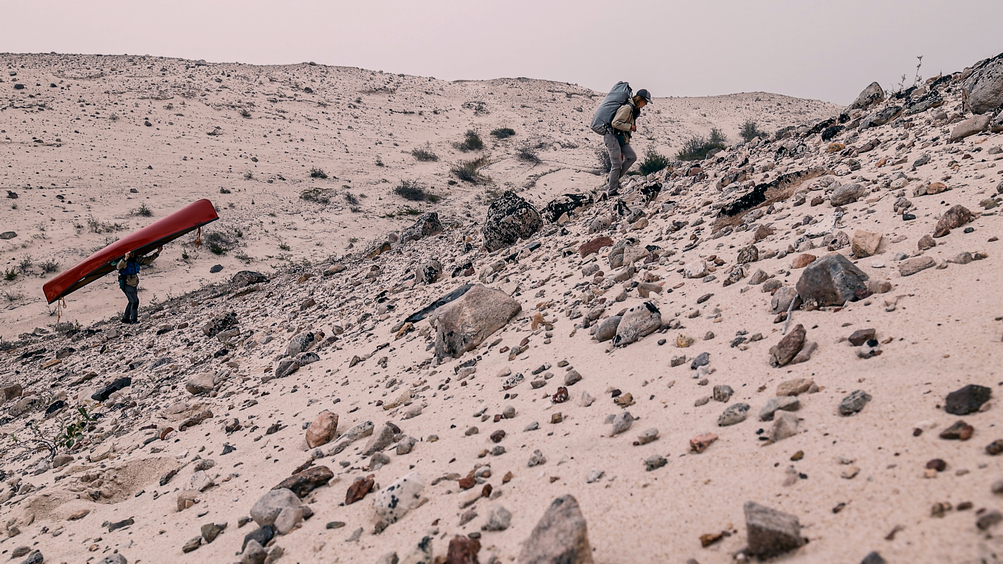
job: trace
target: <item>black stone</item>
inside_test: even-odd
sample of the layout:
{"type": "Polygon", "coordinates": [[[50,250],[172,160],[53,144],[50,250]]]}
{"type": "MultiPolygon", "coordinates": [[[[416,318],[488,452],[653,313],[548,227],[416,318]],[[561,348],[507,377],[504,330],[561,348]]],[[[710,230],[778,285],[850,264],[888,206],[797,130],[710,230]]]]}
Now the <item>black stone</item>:
{"type": "Polygon", "coordinates": [[[58,400],[51,404],[46,410],[45,415],[47,416],[60,410],[66,407],[66,402],[62,400],[58,400]]]}
{"type": "Polygon", "coordinates": [[[947,395],[945,406],[945,411],[954,415],[966,415],[978,411],[984,403],[990,399],[991,395],[991,389],[984,386],[970,384],[959,389],[947,395]]]}
{"type": "Polygon", "coordinates": [[[593,203],[593,199],[591,195],[574,194],[563,194],[563,195],[549,202],[541,214],[543,218],[550,222],[556,222],[563,214],[568,213],[570,215],[577,210],[593,203]]]}
{"type": "Polygon", "coordinates": [[[222,265],[217,264],[217,265],[212,266],[209,271],[211,273],[217,273],[223,270],[223,269],[222,265]]]}
{"type": "Polygon", "coordinates": [[[861,564],[886,564],[886,560],[876,551],[871,551],[861,562],[861,564]]]}
{"type": "Polygon", "coordinates": [[[132,381],[130,377],[123,377],[116,380],[104,388],[92,395],[91,399],[98,402],[102,402],[108,399],[111,394],[126,387],[131,386],[132,381]]]}
{"type": "Polygon", "coordinates": [[[404,322],[413,323],[423,320],[436,309],[457,299],[465,294],[474,285],[470,284],[466,284],[441,297],[428,306],[419,311],[411,314],[404,322]]]}
{"type": "Polygon", "coordinates": [[[274,529],[270,524],[265,526],[245,535],[242,546],[241,553],[246,547],[247,543],[251,540],[256,540],[263,548],[275,535],[274,529]]]}

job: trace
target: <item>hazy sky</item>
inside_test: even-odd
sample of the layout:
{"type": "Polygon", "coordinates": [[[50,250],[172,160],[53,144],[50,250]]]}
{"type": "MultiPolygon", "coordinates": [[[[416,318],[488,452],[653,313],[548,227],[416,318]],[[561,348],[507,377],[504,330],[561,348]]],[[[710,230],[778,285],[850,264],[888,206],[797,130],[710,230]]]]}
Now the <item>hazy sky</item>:
{"type": "Polygon", "coordinates": [[[1003,51],[1003,0],[712,0],[611,2],[598,0],[271,0],[0,0],[0,51],[157,55],[223,62],[274,64],[310,61],[446,79],[480,79],[521,76],[571,82],[605,92],[616,80],[628,80],[635,89],[646,87],[656,96],[692,96],[765,91],[847,104],[871,81],[895,88],[904,73],[912,84],[918,55],[923,55],[922,77],[955,71],[1003,51]]]}

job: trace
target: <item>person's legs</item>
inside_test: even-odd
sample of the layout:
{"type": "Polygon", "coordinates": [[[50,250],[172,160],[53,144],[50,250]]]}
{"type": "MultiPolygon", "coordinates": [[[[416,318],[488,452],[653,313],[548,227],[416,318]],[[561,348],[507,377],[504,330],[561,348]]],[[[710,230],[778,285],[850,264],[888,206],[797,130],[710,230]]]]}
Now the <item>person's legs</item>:
{"type": "Polygon", "coordinates": [[[621,152],[624,158],[620,174],[621,176],[626,175],[628,171],[637,159],[636,153],[628,143],[621,148],[621,152]]]}
{"type": "Polygon", "coordinates": [[[610,159],[611,168],[609,174],[608,188],[607,189],[609,193],[615,193],[617,188],[622,166],[621,157],[621,148],[618,142],[615,134],[611,132],[607,132],[604,136],[604,140],[610,159]]]}
{"type": "Polygon", "coordinates": [[[138,288],[126,284],[124,290],[128,299],[128,304],[125,317],[128,323],[136,323],[137,321],[139,301],[138,294],[138,288]]]}

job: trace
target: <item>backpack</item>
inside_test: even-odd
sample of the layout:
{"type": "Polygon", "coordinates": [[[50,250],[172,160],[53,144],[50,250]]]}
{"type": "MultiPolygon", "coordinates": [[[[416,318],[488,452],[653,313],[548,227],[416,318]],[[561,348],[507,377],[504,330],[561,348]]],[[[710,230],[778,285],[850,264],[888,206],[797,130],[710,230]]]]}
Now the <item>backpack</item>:
{"type": "Polygon", "coordinates": [[[621,81],[616,84],[598,107],[594,115],[591,125],[591,129],[595,132],[601,135],[605,135],[610,129],[611,123],[616,111],[632,97],[632,90],[629,84],[621,81]]]}
{"type": "Polygon", "coordinates": [[[119,271],[120,276],[130,276],[138,274],[140,271],[140,265],[134,260],[127,260],[126,268],[119,271]]]}

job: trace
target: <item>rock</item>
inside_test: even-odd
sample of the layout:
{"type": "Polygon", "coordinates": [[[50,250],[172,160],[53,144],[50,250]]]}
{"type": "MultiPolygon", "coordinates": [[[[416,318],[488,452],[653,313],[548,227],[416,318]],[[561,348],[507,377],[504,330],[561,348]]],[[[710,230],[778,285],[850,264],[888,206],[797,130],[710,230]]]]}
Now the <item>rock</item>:
{"type": "Polygon", "coordinates": [[[976,523],[977,529],[984,531],[997,524],[1003,521],[1003,513],[997,510],[992,510],[983,514],[977,519],[976,523]]]}
{"type": "Polygon", "coordinates": [[[962,420],[959,420],[940,433],[939,437],[948,440],[958,440],[965,441],[971,438],[974,432],[974,428],[962,420]]]}
{"type": "Polygon", "coordinates": [[[215,264],[217,265],[212,266],[209,271],[212,275],[213,274],[223,271],[223,266],[219,264],[215,264]]]}
{"type": "Polygon", "coordinates": [[[267,526],[261,527],[245,535],[242,544],[242,550],[246,554],[252,543],[256,543],[260,547],[268,544],[275,537],[275,529],[271,525],[267,526]]]}
{"type": "MultiPolygon", "coordinates": [[[[548,460],[546,458],[540,450],[534,450],[533,454],[528,461],[527,466],[529,467],[533,467],[545,464],[548,460]]],[[[534,423],[530,425],[536,425],[534,423]]]]}
{"type": "Polygon", "coordinates": [[[955,415],[965,415],[976,412],[991,398],[991,388],[978,385],[970,384],[948,394],[946,398],[945,407],[945,412],[955,415]]]}
{"type": "Polygon", "coordinates": [[[274,378],[284,378],[296,372],[302,365],[295,359],[285,358],[279,362],[274,371],[274,378]]]}
{"type": "Polygon", "coordinates": [[[214,523],[203,524],[201,528],[201,534],[206,543],[206,544],[211,544],[226,527],[225,523],[221,525],[214,523]]]}
{"type": "Polygon", "coordinates": [[[713,387],[712,398],[716,401],[724,403],[728,402],[733,394],[734,393],[731,387],[726,385],[717,385],[713,387]]]}
{"type": "Polygon", "coordinates": [[[986,446],[985,450],[989,455],[994,456],[998,455],[1003,453],[1003,439],[998,439],[986,446]]]}
{"type": "Polygon", "coordinates": [[[812,341],[806,341],[800,350],[788,364],[793,365],[803,363],[808,361],[817,349],[817,343],[812,341]]]}
{"type": "Polygon", "coordinates": [[[252,519],[261,527],[269,526],[273,524],[281,511],[286,508],[296,508],[302,506],[302,503],[293,491],[284,488],[282,489],[274,489],[267,492],[255,503],[250,512],[252,519]]]}
{"type": "Polygon", "coordinates": [[[774,413],[774,424],[769,436],[771,442],[775,443],[795,435],[799,426],[799,420],[796,415],[787,411],[779,411],[774,413]]]}
{"type": "Polygon", "coordinates": [[[21,397],[23,390],[21,384],[9,384],[11,385],[6,385],[0,388],[0,405],[10,400],[21,397]]]}
{"type": "Polygon", "coordinates": [[[345,505],[350,505],[363,499],[372,489],[374,487],[375,481],[374,475],[371,474],[365,478],[357,478],[349,487],[346,493],[345,505]]]}
{"type": "Polygon", "coordinates": [[[846,416],[859,412],[872,398],[869,394],[861,390],[856,390],[845,397],[841,402],[838,409],[841,415],[846,416]]]}
{"type": "Polygon", "coordinates": [[[817,259],[815,255],[808,253],[804,253],[799,255],[794,258],[791,264],[791,268],[797,270],[806,267],[817,259]]]}
{"type": "Polygon", "coordinates": [[[257,540],[252,539],[245,542],[245,545],[241,557],[240,564],[264,564],[266,558],[268,553],[257,540]]]}
{"type": "Polygon", "coordinates": [[[44,564],[44,557],[39,550],[33,550],[29,555],[21,564],[44,564]]]}
{"type": "Polygon", "coordinates": [[[491,252],[507,247],[515,243],[520,239],[527,239],[537,232],[543,225],[542,219],[538,211],[528,202],[511,191],[506,191],[503,195],[493,202],[489,207],[482,231],[485,249],[491,252]]]}
{"type": "Polygon", "coordinates": [[[473,539],[466,536],[456,535],[449,543],[445,564],[478,564],[477,555],[481,547],[479,540],[473,539]]]}
{"type": "Polygon", "coordinates": [[[802,301],[795,287],[785,286],[778,288],[771,298],[771,312],[775,314],[783,313],[789,310],[793,301],[795,309],[801,305],[802,301]]]}
{"type": "Polygon", "coordinates": [[[234,289],[238,289],[255,284],[264,283],[268,281],[267,277],[259,272],[245,270],[235,273],[231,280],[231,284],[234,289]]]}
{"type": "Polygon", "coordinates": [[[885,96],[884,92],[878,82],[873,82],[866,87],[850,105],[846,110],[861,109],[865,109],[884,100],[885,96]]]}
{"type": "Polygon", "coordinates": [[[109,555],[102,559],[96,564],[128,564],[127,560],[122,554],[118,553],[113,554],[109,555]]]}
{"type": "Polygon", "coordinates": [[[273,489],[288,489],[301,499],[317,488],[327,485],[334,476],[333,472],[326,466],[314,466],[301,471],[287,478],[274,487],[273,489]]]}
{"type": "Polygon", "coordinates": [[[749,404],[743,403],[738,403],[727,407],[718,419],[718,426],[724,427],[734,425],[742,422],[747,418],[750,408],[749,404]]]}
{"type": "Polygon", "coordinates": [[[868,276],[850,262],[847,258],[840,254],[834,253],[817,260],[805,269],[796,285],[796,289],[802,300],[813,299],[820,306],[842,306],[845,302],[858,300],[869,295],[867,288],[868,276]]]}
{"type": "Polygon", "coordinates": [[[104,402],[114,393],[127,387],[130,387],[132,383],[132,379],[129,377],[123,377],[117,379],[97,392],[91,395],[91,399],[97,402],[104,402]]]}
{"type": "Polygon", "coordinates": [[[957,228],[971,221],[973,216],[970,210],[960,205],[955,205],[946,211],[937,223],[933,237],[936,238],[942,237],[950,233],[951,229],[957,228]]]}
{"type": "Polygon", "coordinates": [[[868,191],[866,187],[857,183],[849,183],[840,186],[833,191],[830,197],[830,203],[833,207],[844,206],[857,201],[859,199],[866,197],[868,191]]]}
{"type": "Polygon", "coordinates": [[[476,285],[459,298],[435,311],[430,318],[436,330],[435,345],[436,355],[440,358],[449,356],[458,357],[477,346],[493,333],[507,324],[509,320],[521,311],[521,305],[505,293],[482,285],[476,285]]]}
{"type": "Polygon", "coordinates": [[[388,421],[378,432],[374,434],[363,450],[362,456],[367,457],[373,455],[374,453],[382,451],[394,442],[394,435],[401,430],[388,421]]]}
{"type": "Polygon", "coordinates": [[[206,373],[202,373],[189,379],[186,385],[186,390],[193,395],[198,395],[207,394],[211,392],[215,389],[216,381],[213,374],[206,373]]]}
{"type": "Polygon", "coordinates": [[[8,231],[0,233],[0,240],[7,240],[12,239],[17,237],[17,233],[13,231],[8,231]]]}
{"type": "Polygon", "coordinates": [[[400,562],[399,558],[396,552],[389,552],[380,557],[376,562],[376,564],[399,564],[400,562]]]}
{"type": "Polygon", "coordinates": [[[208,337],[214,337],[221,332],[237,324],[237,314],[231,311],[217,316],[213,318],[202,327],[203,333],[208,337]]]}
{"type": "Polygon", "coordinates": [[[971,73],[962,81],[963,100],[966,107],[976,114],[983,114],[994,111],[1003,104],[1003,52],[999,55],[979,62],[973,67],[971,73]]]}
{"type": "Polygon", "coordinates": [[[876,333],[874,328],[870,328],[866,329],[860,329],[851,334],[848,339],[853,346],[860,346],[869,340],[875,338],[876,333]]]}
{"type": "Polygon", "coordinates": [[[391,524],[399,520],[409,511],[418,505],[424,485],[421,475],[417,472],[412,472],[398,479],[374,496],[374,508],[377,516],[386,524],[391,524]]]}
{"type": "Polygon", "coordinates": [[[202,537],[194,537],[184,544],[182,548],[182,553],[189,553],[199,548],[202,544],[202,537]]]}
{"type": "Polygon", "coordinates": [[[818,389],[813,380],[804,378],[799,378],[782,382],[778,385],[776,394],[778,397],[783,396],[797,396],[804,393],[809,392],[814,388],[818,389]]]}
{"type": "Polygon", "coordinates": [[[611,339],[615,337],[618,326],[622,320],[622,316],[612,316],[602,321],[598,327],[597,327],[594,335],[598,342],[603,342],[611,339]]]}
{"type": "Polygon", "coordinates": [[[582,259],[594,253],[598,253],[600,249],[613,245],[614,241],[610,238],[605,236],[601,236],[595,238],[588,242],[583,244],[579,248],[579,253],[582,259]]]}
{"type": "Polygon", "coordinates": [[[430,285],[439,280],[443,273],[443,269],[442,264],[437,260],[431,259],[418,263],[413,270],[414,280],[416,284],[430,285]]]}
{"type": "Polygon", "coordinates": [[[593,564],[586,522],[575,498],[569,494],[554,500],[526,540],[517,560],[517,564],[593,564]]]}
{"type": "Polygon", "coordinates": [[[717,435],[710,433],[705,433],[692,438],[689,441],[691,451],[698,453],[702,453],[714,442],[718,439],[717,435]]]}
{"type": "Polygon", "coordinates": [[[280,512],[275,519],[274,526],[277,532],[281,534],[289,534],[303,520],[305,507],[285,507],[280,512]]]}
{"type": "Polygon", "coordinates": [[[648,301],[628,309],[617,326],[616,334],[613,339],[614,346],[625,346],[659,329],[662,325],[661,313],[652,301],[648,301]]]}
{"type": "Polygon", "coordinates": [[[496,504],[490,505],[486,524],[480,528],[486,531],[502,531],[507,529],[511,523],[512,514],[502,506],[496,504]]]}
{"type": "Polygon", "coordinates": [[[884,125],[897,117],[903,112],[903,107],[895,105],[886,107],[862,119],[857,129],[863,130],[869,127],[874,127],[884,125]]]}
{"type": "Polygon", "coordinates": [[[339,263],[333,264],[323,271],[323,276],[328,277],[342,272],[346,270],[346,268],[343,264],[339,263]]]}
{"type": "Polygon", "coordinates": [[[740,250],[737,257],[737,264],[745,264],[755,262],[759,260],[759,253],[758,249],[755,245],[751,245],[740,250]]]}
{"type": "Polygon", "coordinates": [[[778,397],[770,398],[761,410],[759,416],[760,420],[765,421],[770,421],[774,419],[774,414],[778,411],[797,411],[800,407],[800,402],[796,397],[790,396],[780,396],[778,397]]]}
{"type": "Polygon", "coordinates": [[[900,275],[904,277],[912,275],[929,268],[935,266],[936,262],[932,257],[922,256],[905,260],[899,264],[900,275]]]}
{"type": "Polygon", "coordinates": [[[806,331],[802,324],[798,324],[793,330],[781,339],[779,343],[770,349],[770,364],[774,367],[779,367],[787,365],[801,350],[804,345],[806,336],[806,331]]]}
{"type": "Polygon", "coordinates": [[[309,448],[316,448],[325,444],[334,439],[337,435],[338,415],[326,410],[324,410],[311,422],[306,431],[306,441],[309,448]]]}
{"type": "Polygon", "coordinates": [[[428,237],[436,235],[443,232],[443,227],[436,212],[426,212],[417,218],[413,225],[401,231],[400,238],[401,244],[411,241],[416,241],[428,237]]]}
{"type": "Polygon", "coordinates": [[[570,217],[575,216],[577,211],[590,205],[593,203],[593,197],[589,195],[566,193],[548,203],[541,214],[543,218],[552,223],[557,222],[560,217],[566,214],[570,217]]]}
{"type": "Polygon", "coordinates": [[[293,357],[309,349],[314,343],[317,338],[313,332],[304,332],[296,335],[290,340],[287,346],[285,354],[289,357],[293,357]]]}
{"type": "Polygon", "coordinates": [[[618,435],[629,430],[632,425],[634,418],[629,411],[622,411],[614,416],[612,424],[613,424],[611,435],[612,436],[618,435]]]}
{"type": "Polygon", "coordinates": [[[752,555],[762,558],[770,558],[801,547],[805,543],[800,535],[800,525],[796,516],[780,512],[750,501],[745,503],[744,508],[746,520],[748,551],[752,555]]]}
{"type": "Polygon", "coordinates": [[[668,461],[665,457],[658,454],[654,454],[645,459],[645,470],[649,472],[663,467],[667,465],[668,461]]]}
{"type": "Polygon", "coordinates": [[[876,254],[880,246],[882,239],[882,234],[861,230],[855,230],[851,245],[851,250],[855,257],[860,258],[868,257],[876,254]]]}
{"type": "Polygon", "coordinates": [[[992,115],[981,115],[967,119],[959,123],[951,130],[950,137],[950,142],[955,142],[965,138],[979,133],[986,130],[990,123],[992,115]]]}
{"type": "Polygon", "coordinates": [[[708,264],[702,260],[698,260],[687,264],[684,267],[683,277],[690,279],[702,278],[708,274],[708,264]]]}

